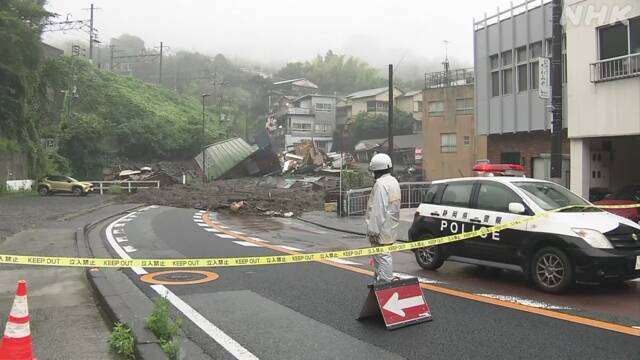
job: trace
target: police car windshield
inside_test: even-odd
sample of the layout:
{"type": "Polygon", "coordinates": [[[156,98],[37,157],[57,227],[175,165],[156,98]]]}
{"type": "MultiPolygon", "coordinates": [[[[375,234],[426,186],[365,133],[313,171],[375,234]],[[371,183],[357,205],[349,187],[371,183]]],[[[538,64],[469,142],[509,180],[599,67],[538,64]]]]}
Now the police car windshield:
{"type": "Polygon", "coordinates": [[[563,187],[550,182],[526,182],[513,182],[514,185],[524,191],[528,197],[538,205],[545,210],[553,210],[569,206],[573,206],[575,207],[566,209],[566,211],[600,211],[596,208],[593,208],[590,204],[578,196],[569,191],[563,187]]]}

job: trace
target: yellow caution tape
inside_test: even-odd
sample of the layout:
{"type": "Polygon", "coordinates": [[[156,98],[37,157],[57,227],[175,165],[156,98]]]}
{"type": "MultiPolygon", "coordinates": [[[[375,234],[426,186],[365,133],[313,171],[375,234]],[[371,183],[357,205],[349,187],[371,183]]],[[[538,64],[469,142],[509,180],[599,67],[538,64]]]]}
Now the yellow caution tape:
{"type": "Polygon", "coordinates": [[[459,241],[480,236],[485,236],[491,233],[532,221],[547,215],[549,213],[543,213],[532,216],[524,217],[506,223],[458,234],[406,243],[338,251],[284,255],[224,258],[178,259],[126,259],[104,258],[57,257],[16,255],[0,255],[0,264],[53,266],[74,267],[119,268],[131,267],[154,268],[200,268],[266,265],[322,261],[341,258],[359,257],[383,253],[404,251],[459,241]]]}
{"type": "MultiPolygon", "coordinates": [[[[126,259],[104,258],[54,257],[43,256],[9,255],[0,254],[0,264],[53,266],[72,267],[119,268],[133,267],[154,268],[200,268],[266,265],[311,262],[373,255],[383,253],[404,251],[450,243],[480,236],[484,237],[493,232],[498,232],[502,230],[536,220],[547,215],[551,212],[562,211],[575,206],[569,206],[555,210],[521,218],[508,222],[490,227],[486,227],[463,233],[405,243],[347,250],[286,255],[222,258],[176,259],[126,259]]],[[[640,203],[631,205],[608,205],[596,206],[599,208],[610,209],[633,208],[640,207],[640,203]]]]}

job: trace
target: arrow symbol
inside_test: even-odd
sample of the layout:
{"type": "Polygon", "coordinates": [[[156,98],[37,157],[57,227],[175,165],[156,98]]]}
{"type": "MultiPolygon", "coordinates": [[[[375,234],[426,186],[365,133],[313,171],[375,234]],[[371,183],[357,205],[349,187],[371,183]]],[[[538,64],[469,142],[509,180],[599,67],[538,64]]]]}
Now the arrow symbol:
{"type": "Polygon", "coordinates": [[[424,300],[422,296],[417,296],[401,299],[400,300],[397,292],[394,292],[393,294],[383,307],[383,309],[390,312],[402,317],[406,316],[404,310],[409,308],[419,306],[425,304],[424,300]]]}

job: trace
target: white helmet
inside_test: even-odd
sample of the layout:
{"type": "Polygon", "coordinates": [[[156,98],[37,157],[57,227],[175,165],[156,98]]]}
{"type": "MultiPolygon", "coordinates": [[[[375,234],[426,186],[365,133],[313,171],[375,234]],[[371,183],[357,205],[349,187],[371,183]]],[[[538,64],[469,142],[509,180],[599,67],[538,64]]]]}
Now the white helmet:
{"type": "Polygon", "coordinates": [[[374,171],[378,171],[382,170],[391,169],[392,167],[392,161],[390,157],[386,154],[382,153],[378,153],[372,157],[371,162],[370,160],[369,170],[374,171]]]}

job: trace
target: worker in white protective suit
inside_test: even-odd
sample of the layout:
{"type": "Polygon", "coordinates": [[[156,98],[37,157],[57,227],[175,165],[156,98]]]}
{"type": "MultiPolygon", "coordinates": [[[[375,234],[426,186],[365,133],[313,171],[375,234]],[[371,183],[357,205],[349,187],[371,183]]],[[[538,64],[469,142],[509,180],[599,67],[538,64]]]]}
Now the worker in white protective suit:
{"type": "MultiPolygon", "coordinates": [[[[376,180],[369,198],[368,203],[366,216],[367,232],[367,237],[372,246],[388,245],[392,244],[396,241],[398,236],[400,205],[401,205],[401,193],[398,181],[391,175],[392,167],[392,162],[390,157],[386,154],[382,153],[377,153],[371,160],[369,168],[373,173],[376,180]]],[[[382,254],[373,255],[374,275],[376,284],[394,281],[392,258],[391,254],[387,252],[382,254]]]]}

